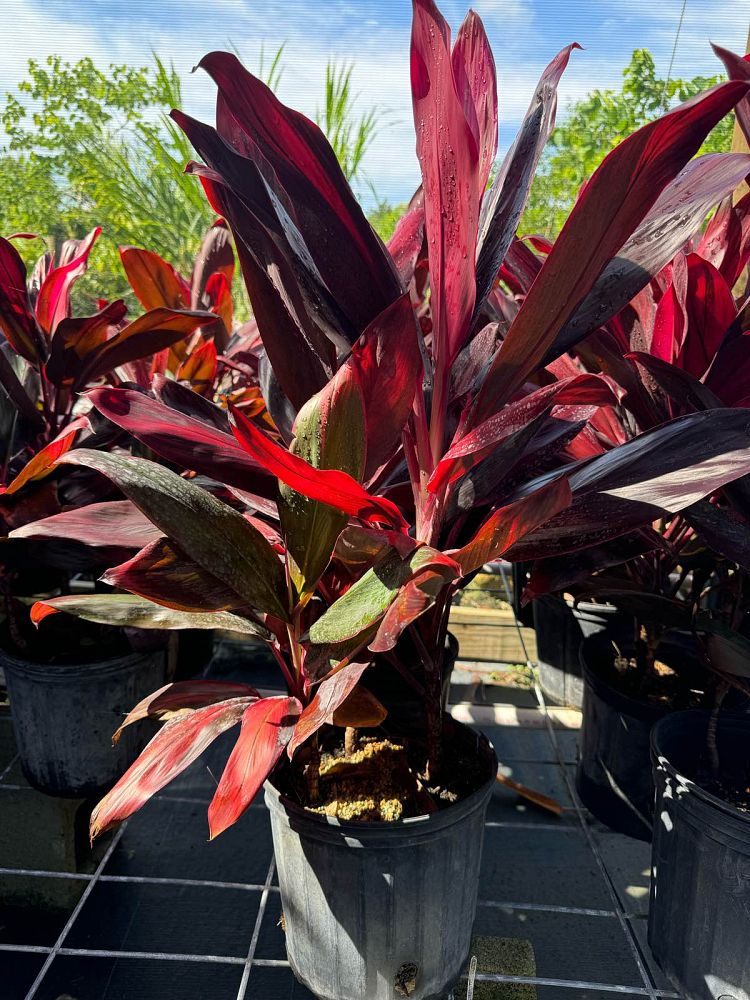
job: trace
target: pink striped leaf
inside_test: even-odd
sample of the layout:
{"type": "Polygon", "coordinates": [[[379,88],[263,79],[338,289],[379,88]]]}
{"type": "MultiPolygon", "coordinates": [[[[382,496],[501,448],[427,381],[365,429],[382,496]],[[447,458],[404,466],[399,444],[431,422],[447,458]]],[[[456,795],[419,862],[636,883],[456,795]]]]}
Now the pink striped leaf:
{"type": "Polygon", "coordinates": [[[293,735],[295,725],[302,709],[300,702],[295,697],[272,697],[259,699],[245,708],[239,737],[226,765],[208,811],[210,837],[211,841],[238,820],[248,807],[272,771],[293,735]]]}
{"type": "Polygon", "coordinates": [[[175,718],[165,724],[142,752],[135,762],[95,808],[90,820],[90,835],[92,839],[126,819],[143,806],[147,801],[187,768],[221,733],[239,723],[250,700],[245,696],[196,709],[188,715],[175,718]]]}

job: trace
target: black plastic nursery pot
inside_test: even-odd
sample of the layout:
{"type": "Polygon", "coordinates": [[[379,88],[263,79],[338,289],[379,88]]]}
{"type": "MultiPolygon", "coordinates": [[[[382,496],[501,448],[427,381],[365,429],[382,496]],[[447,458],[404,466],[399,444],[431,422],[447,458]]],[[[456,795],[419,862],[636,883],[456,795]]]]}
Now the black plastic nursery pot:
{"type": "MultiPolygon", "coordinates": [[[[687,1000],[745,1000],[750,994],[750,812],[744,812],[694,783],[705,761],[710,713],[703,711],[674,712],[654,727],[651,744],[657,793],[652,854],[652,879],[648,934],[650,947],[660,966],[678,990],[687,1000]]],[[[716,739],[721,774],[726,762],[750,762],[750,717],[723,713],[719,714],[716,739]]]]}
{"type": "Polygon", "coordinates": [[[583,712],[579,761],[577,771],[576,784],[580,800],[594,816],[613,830],[641,840],[650,841],[654,794],[654,787],[650,764],[650,736],[652,727],[668,712],[667,708],[641,702],[618,691],[602,677],[607,662],[611,663],[613,652],[611,638],[603,632],[584,639],[579,649],[584,683],[583,712]]]}
{"type": "Polygon", "coordinates": [[[112,736],[127,713],[143,698],[163,685],[165,677],[165,656],[162,650],[132,653],[103,661],[78,664],[54,665],[24,661],[0,649],[0,665],[4,669],[11,706],[11,715],[23,773],[32,786],[45,793],[65,797],[85,797],[98,794],[112,786],[136,758],[148,738],[136,726],[127,728],[116,745],[112,745],[112,736]]]}
{"type": "Polygon", "coordinates": [[[579,653],[580,643],[590,635],[604,633],[618,641],[632,641],[634,621],[632,616],[607,603],[580,602],[576,604],[573,600],[555,596],[546,596],[533,600],[534,625],[536,633],[539,684],[546,698],[555,703],[581,709],[583,702],[583,679],[579,653]]]}
{"type": "Polygon", "coordinates": [[[497,756],[487,738],[455,722],[457,738],[474,742],[486,778],[472,794],[440,811],[392,823],[344,822],[308,811],[281,795],[271,782],[266,783],[265,799],[269,808],[285,924],[288,959],[296,977],[321,1000],[393,1000],[402,994],[414,1000],[439,1000],[463,972],[469,955],[476,905],[485,815],[497,772],[497,756]]]}

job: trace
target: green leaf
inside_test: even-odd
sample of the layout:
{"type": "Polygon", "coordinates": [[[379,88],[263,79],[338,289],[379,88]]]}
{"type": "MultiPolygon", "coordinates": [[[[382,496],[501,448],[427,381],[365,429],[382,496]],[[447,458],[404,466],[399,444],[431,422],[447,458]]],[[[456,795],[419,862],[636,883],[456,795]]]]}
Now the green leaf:
{"type": "Polygon", "coordinates": [[[406,558],[402,558],[392,549],[377,564],[370,569],[310,627],[308,635],[311,642],[317,644],[336,644],[355,637],[369,628],[384,615],[402,587],[410,580],[417,571],[432,563],[451,563],[442,554],[426,545],[417,549],[406,558]]]}
{"type": "Polygon", "coordinates": [[[260,625],[239,615],[228,612],[205,612],[195,613],[179,611],[156,604],[144,598],[128,594],[96,594],[92,595],[67,595],[36,602],[32,608],[31,618],[37,626],[43,619],[56,612],[64,612],[91,622],[116,626],[149,629],[221,629],[269,638],[270,634],[260,625]]]}
{"type": "Polygon", "coordinates": [[[268,542],[257,529],[233,509],[189,481],[150,461],[78,448],[66,454],[61,461],[94,469],[106,476],[169,538],[192,560],[237,593],[245,604],[288,621],[289,614],[286,602],[286,584],[282,564],[268,542]]]}
{"type": "MultiPolygon", "coordinates": [[[[300,410],[295,423],[295,438],[291,451],[316,468],[341,470],[361,482],[365,461],[365,418],[361,387],[351,366],[344,366],[320,393],[311,398],[300,410]]],[[[338,537],[347,524],[348,516],[323,503],[312,500],[280,483],[281,500],[279,507],[282,527],[290,558],[290,573],[303,603],[308,600],[329,562],[338,537]]]]}

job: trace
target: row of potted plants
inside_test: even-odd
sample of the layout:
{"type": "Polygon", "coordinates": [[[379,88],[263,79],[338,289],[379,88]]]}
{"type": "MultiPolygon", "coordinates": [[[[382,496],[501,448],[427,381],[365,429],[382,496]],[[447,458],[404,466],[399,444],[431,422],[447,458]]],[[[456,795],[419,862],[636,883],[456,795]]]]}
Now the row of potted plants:
{"type": "MultiPolygon", "coordinates": [[[[410,79],[422,184],[386,248],[370,228],[323,134],[226,53],[211,53],[200,62],[218,88],[216,128],[172,112],[202,161],[189,164],[220,219],[188,283],[152,254],[126,250],[122,259],[147,314],[126,326],[122,303],[104,304],[95,317],[70,317],[70,284],[83,269],[94,235],[56,268],[37,267],[29,288],[12,242],[2,242],[0,381],[15,409],[3,491],[2,575],[13,642],[32,634],[13,598],[36,595],[30,617],[42,639],[63,622],[114,632],[231,629],[267,643],[287,693],[263,697],[249,684],[179,679],[146,694],[126,716],[117,737],[152,719],[162,726],[92,813],[92,837],[128,818],[230,727],[241,727],[207,815],[212,839],[238,820],[263,786],[271,816],[290,962],[298,978],[323,999],[436,998],[461,974],[470,946],[486,808],[498,766],[489,742],[444,714],[448,613],[453,595],[494,558],[531,562],[528,596],[567,593],[611,600],[639,622],[619,648],[602,647],[603,675],[644,691],[682,682],[686,653],[669,662],[659,643],[674,624],[706,636],[696,648],[701,690],[723,700],[744,695],[741,657],[719,657],[710,648],[739,650],[747,525],[742,505],[750,452],[743,386],[745,303],[731,294],[747,263],[746,207],[726,200],[750,170],[750,155],[695,156],[710,129],[735,107],[742,122],[750,102],[742,61],[728,63],[732,79],[681,105],[622,141],[589,179],[555,244],[515,236],[532,176],[555,119],[557,86],[575,46],[566,47],[545,69],[516,139],[489,185],[497,144],[498,103],[493,59],[480,18],[470,12],[455,38],[432,0],[414,0],[410,79]],[[101,574],[95,593],[64,592],[24,576],[33,550],[57,571],[101,574]],[[252,325],[234,330],[225,225],[230,230],[253,311],[252,325]],[[691,242],[717,204],[720,208],[694,249],[691,242]]],[[[722,955],[713,954],[711,975],[746,987],[747,963],[722,977],[722,955]]],[[[15,717],[32,696],[14,689],[14,664],[8,673],[15,717]]],[[[616,753],[617,733],[605,722],[600,745],[616,753]]],[[[30,725],[54,728],[51,714],[30,725]]]]}

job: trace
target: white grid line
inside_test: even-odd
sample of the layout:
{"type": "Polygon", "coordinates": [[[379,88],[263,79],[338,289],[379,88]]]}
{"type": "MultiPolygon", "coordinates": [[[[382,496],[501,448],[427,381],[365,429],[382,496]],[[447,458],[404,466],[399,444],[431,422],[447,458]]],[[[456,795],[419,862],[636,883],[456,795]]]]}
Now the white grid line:
{"type": "MultiPolygon", "coordinates": [[[[168,877],[125,875],[101,875],[97,877],[91,873],[59,872],[51,870],[0,868],[0,876],[18,876],[60,879],[89,882],[95,880],[101,883],[110,883],[168,885],[186,887],[228,889],[263,893],[279,893],[279,887],[268,883],[260,884],[168,877]]],[[[476,905],[491,908],[512,909],[583,916],[612,917],[616,915],[614,910],[535,903],[531,902],[479,899],[476,905]]]]}
{"type": "Polygon", "coordinates": [[[272,881],[275,870],[275,857],[272,855],[263,892],[260,900],[258,912],[242,976],[237,995],[237,1000],[244,1000],[255,956],[255,952],[257,947],[272,881]]]}
{"type": "Polygon", "coordinates": [[[86,886],[81,897],[72,912],[69,918],[26,995],[25,1000],[32,1000],[51,965],[62,946],[77,917],[85,904],[105,866],[128,826],[126,820],[116,833],[98,865],[93,877],[86,886]]]}
{"type": "MultiPolygon", "coordinates": [[[[0,783],[2,783],[4,779],[19,759],[20,755],[21,754],[17,753],[10,761],[6,766],[0,773],[0,783]]],[[[3,786],[6,787],[16,787],[14,786],[3,786]]]]}

